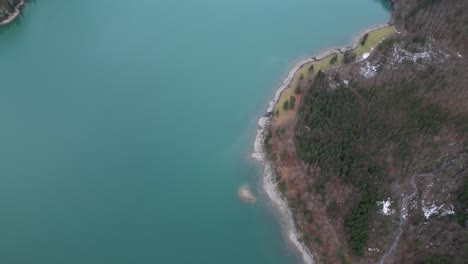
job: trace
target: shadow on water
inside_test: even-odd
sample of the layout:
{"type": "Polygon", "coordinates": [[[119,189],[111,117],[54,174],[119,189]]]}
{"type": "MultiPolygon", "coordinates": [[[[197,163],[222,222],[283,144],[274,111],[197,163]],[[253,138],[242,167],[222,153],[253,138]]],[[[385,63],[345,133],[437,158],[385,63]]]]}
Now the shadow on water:
{"type": "Polygon", "coordinates": [[[380,3],[385,10],[389,12],[393,11],[393,6],[391,1],[389,0],[374,0],[375,2],[380,3]]]}

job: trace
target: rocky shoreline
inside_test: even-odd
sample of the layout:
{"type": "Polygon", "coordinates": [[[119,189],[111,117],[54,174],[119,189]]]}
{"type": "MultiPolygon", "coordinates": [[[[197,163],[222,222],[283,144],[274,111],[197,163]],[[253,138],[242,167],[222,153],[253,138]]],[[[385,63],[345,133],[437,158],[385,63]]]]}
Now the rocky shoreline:
{"type": "Polygon", "coordinates": [[[268,104],[265,114],[258,119],[258,128],[254,144],[254,152],[250,155],[264,166],[263,187],[269,197],[284,217],[289,240],[300,251],[304,263],[309,264],[315,263],[313,255],[307,246],[302,241],[294,219],[293,214],[289,206],[288,202],[279,190],[275,179],[274,162],[269,160],[265,152],[264,141],[270,124],[272,120],[275,107],[278,103],[283,92],[290,87],[292,81],[299,70],[308,63],[321,61],[331,55],[335,54],[344,53],[345,51],[355,49],[359,44],[363,36],[368,33],[391,25],[391,22],[368,28],[354,38],[352,44],[347,46],[335,48],[331,48],[319,53],[318,55],[303,59],[298,61],[283,80],[280,86],[275,92],[273,97],[268,104]]]}
{"type": "Polygon", "coordinates": [[[263,143],[268,126],[270,122],[270,117],[264,117],[266,116],[260,118],[258,122],[259,128],[257,131],[255,142],[254,153],[252,153],[252,157],[258,161],[264,166],[263,187],[268,196],[284,217],[284,224],[286,225],[286,229],[290,242],[300,251],[304,263],[309,264],[314,264],[314,257],[308,248],[300,241],[300,234],[297,229],[291,209],[290,209],[287,201],[278,189],[275,177],[273,163],[267,159],[264,150],[263,143]]]}
{"type": "Polygon", "coordinates": [[[390,22],[388,23],[382,24],[369,28],[365,30],[354,38],[352,44],[347,46],[341,47],[330,48],[325,50],[319,53],[318,55],[303,59],[295,63],[295,64],[288,74],[283,80],[281,85],[276,91],[272,100],[268,104],[265,116],[270,116],[273,112],[276,105],[284,90],[288,88],[292,80],[296,74],[298,70],[302,68],[306,64],[312,62],[318,62],[333,54],[344,53],[345,51],[354,49],[359,46],[360,41],[364,35],[370,32],[392,25],[390,22]]]}
{"type": "Polygon", "coordinates": [[[11,14],[10,15],[8,18],[0,22],[0,26],[6,25],[11,23],[12,22],[21,14],[21,10],[24,6],[25,5],[25,1],[24,0],[20,0],[22,1],[16,5],[18,6],[15,7],[15,12],[11,14]]]}

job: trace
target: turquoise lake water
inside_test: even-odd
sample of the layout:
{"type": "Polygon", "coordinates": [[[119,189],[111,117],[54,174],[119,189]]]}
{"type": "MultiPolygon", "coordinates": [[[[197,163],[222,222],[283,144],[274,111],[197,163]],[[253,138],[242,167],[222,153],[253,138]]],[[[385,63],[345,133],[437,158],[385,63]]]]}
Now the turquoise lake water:
{"type": "Polygon", "coordinates": [[[143,0],[139,1],[117,0],[36,0],[29,4],[18,21],[0,30],[0,263],[10,264],[197,263],[233,263],[271,264],[296,263],[301,260],[285,238],[279,219],[261,189],[261,168],[250,158],[256,129],[256,118],[263,113],[274,91],[295,61],[331,46],[339,46],[349,43],[354,35],[370,26],[386,22],[390,16],[381,1],[371,0],[236,0],[143,0]],[[260,198],[255,205],[246,205],[239,201],[236,194],[238,187],[245,183],[252,185],[260,198]]]}

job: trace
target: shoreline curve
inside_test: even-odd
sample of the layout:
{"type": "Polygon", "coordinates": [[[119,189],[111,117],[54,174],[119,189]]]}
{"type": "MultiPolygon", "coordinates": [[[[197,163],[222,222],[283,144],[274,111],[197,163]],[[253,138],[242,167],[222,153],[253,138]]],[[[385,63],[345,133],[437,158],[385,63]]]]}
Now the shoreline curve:
{"type": "Polygon", "coordinates": [[[15,20],[21,13],[21,9],[23,8],[25,4],[25,0],[22,0],[15,8],[15,12],[6,19],[0,22],[0,26],[3,26],[9,24],[15,20]]]}
{"type": "Polygon", "coordinates": [[[296,226],[292,212],[287,201],[278,189],[276,181],[273,163],[267,157],[264,147],[264,141],[268,127],[272,120],[274,110],[283,92],[290,86],[291,82],[298,71],[306,64],[312,62],[317,62],[322,60],[330,55],[343,52],[357,48],[361,39],[365,34],[378,29],[392,25],[391,21],[386,23],[377,25],[366,29],[354,37],[351,45],[329,48],[317,54],[317,55],[302,59],[296,62],[293,67],[282,81],[280,86],[275,92],[273,97],[269,102],[265,114],[258,119],[258,128],[254,143],[254,152],[250,155],[264,167],[263,182],[263,187],[268,196],[273,203],[284,217],[289,240],[299,251],[305,264],[314,264],[314,256],[307,246],[301,241],[299,232],[296,226]]]}

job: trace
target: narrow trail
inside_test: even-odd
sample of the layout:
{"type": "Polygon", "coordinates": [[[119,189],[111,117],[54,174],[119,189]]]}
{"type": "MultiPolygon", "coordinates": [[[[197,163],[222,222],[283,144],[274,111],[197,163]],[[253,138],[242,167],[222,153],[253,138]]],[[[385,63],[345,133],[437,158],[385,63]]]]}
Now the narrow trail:
{"type": "Polygon", "coordinates": [[[404,197],[401,207],[400,214],[399,219],[400,217],[400,223],[397,231],[397,235],[392,245],[387,251],[381,258],[378,262],[378,264],[383,264],[385,263],[385,259],[396,251],[398,244],[403,233],[403,227],[406,222],[408,214],[408,205],[411,200],[415,197],[418,191],[418,190],[417,186],[415,182],[416,177],[431,177],[436,176],[432,173],[425,173],[423,174],[417,174],[412,176],[411,180],[411,184],[413,188],[413,192],[408,196],[404,197]]]}

